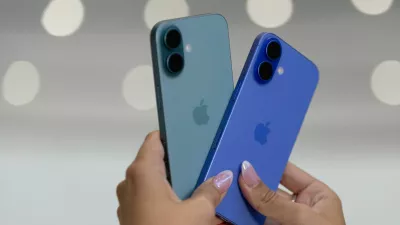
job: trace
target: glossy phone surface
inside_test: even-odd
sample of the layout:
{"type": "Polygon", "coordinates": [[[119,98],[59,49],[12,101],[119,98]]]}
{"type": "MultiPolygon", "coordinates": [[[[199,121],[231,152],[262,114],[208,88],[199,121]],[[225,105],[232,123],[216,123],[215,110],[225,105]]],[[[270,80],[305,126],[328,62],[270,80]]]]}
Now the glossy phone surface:
{"type": "Polygon", "coordinates": [[[202,168],[233,90],[233,80],[228,29],[226,19],[218,14],[207,14],[158,22],[151,32],[151,43],[159,122],[161,136],[166,152],[165,162],[169,173],[169,180],[174,190],[182,200],[190,196],[195,187],[202,168]],[[181,42],[171,40],[180,33],[181,42]],[[181,55],[181,60],[172,57],[176,53],[181,55]],[[178,32],[167,33],[176,30],[178,32]]]}
{"type": "Polygon", "coordinates": [[[253,45],[229,104],[198,182],[200,183],[224,170],[231,170],[234,174],[234,181],[226,196],[217,209],[217,214],[226,221],[239,225],[255,225],[264,223],[265,217],[253,210],[242,196],[238,184],[238,179],[241,169],[241,163],[246,160],[254,166],[260,177],[271,190],[277,190],[282,175],[286,166],[315,90],[319,79],[319,73],[317,67],[308,59],[274,34],[263,33],[258,36],[253,45]],[[267,48],[273,42],[278,43],[280,47],[280,57],[273,60],[267,56],[267,48]],[[262,79],[269,70],[272,77],[266,81],[262,79]],[[271,67],[262,67],[262,63],[271,67]],[[264,76],[259,76],[261,71],[264,76]]]}

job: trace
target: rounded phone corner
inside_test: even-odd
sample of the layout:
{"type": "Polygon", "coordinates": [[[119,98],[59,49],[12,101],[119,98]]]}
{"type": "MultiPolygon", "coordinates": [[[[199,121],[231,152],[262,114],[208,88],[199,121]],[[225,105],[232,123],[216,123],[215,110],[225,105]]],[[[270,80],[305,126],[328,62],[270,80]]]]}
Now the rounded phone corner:
{"type": "Polygon", "coordinates": [[[223,23],[226,24],[227,28],[228,26],[228,22],[226,18],[226,16],[225,18],[222,14],[218,13],[214,13],[216,14],[212,14],[217,17],[218,17],[223,20],[223,23]]]}
{"type": "Polygon", "coordinates": [[[162,26],[165,22],[166,21],[160,21],[156,23],[152,28],[150,32],[150,37],[151,39],[155,39],[157,35],[157,32],[160,30],[162,26]]]}

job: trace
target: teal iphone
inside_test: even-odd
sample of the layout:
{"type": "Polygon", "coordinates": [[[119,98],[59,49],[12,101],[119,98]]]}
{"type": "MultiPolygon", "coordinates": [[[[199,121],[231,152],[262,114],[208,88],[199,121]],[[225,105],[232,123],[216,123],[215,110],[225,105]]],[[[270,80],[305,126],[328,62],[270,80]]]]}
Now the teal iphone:
{"type": "Polygon", "coordinates": [[[167,170],[167,177],[174,190],[181,199],[186,199],[192,194],[214,138],[233,90],[233,80],[230,50],[228,26],[224,17],[218,14],[207,14],[162,21],[156,24],[151,31],[151,45],[159,124],[161,137],[165,150],[165,162],[167,170]]]}

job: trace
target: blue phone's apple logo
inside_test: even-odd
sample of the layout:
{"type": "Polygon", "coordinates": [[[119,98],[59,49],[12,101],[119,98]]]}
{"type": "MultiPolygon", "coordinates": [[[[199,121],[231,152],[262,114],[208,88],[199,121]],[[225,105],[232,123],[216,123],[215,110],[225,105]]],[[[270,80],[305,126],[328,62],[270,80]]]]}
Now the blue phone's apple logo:
{"type": "Polygon", "coordinates": [[[256,141],[262,145],[266,144],[267,142],[267,137],[268,135],[271,131],[269,127],[270,123],[268,122],[264,124],[262,123],[258,124],[255,129],[254,133],[254,137],[256,141]]]}
{"type": "Polygon", "coordinates": [[[193,111],[193,118],[196,124],[199,125],[206,125],[210,119],[208,114],[207,112],[208,106],[204,104],[204,99],[200,101],[200,106],[197,106],[193,111]]]}

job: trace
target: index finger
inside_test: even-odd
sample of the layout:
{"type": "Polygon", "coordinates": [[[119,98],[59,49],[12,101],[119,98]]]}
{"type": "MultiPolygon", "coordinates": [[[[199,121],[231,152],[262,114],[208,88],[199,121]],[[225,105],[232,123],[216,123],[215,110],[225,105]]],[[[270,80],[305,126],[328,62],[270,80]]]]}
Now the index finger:
{"type": "Polygon", "coordinates": [[[162,160],[164,156],[164,152],[160,137],[159,131],[153,131],[148,134],[145,139],[137,154],[136,159],[137,160],[144,160],[159,161],[160,158],[162,160]]]}
{"type": "Polygon", "coordinates": [[[295,194],[299,193],[302,191],[314,182],[317,180],[309,174],[304,171],[293,164],[289,162],[288,163],[285,170],[281,180],[281,184],[291,191],[295,194]]]}
{"type": "Polygon", "coordinates": [[[163,146],[161,142],[160,135],[159,131],[153,131],[147,135],[142,145],[137,154],[135,161],[136,162],[142,161],[143,163],[151,165],[151,167],[156,168],[161,171],[161,172],[165,177],[166,173],[165,170],[166,172],[164,161],[164,150],[163,146]]]}

